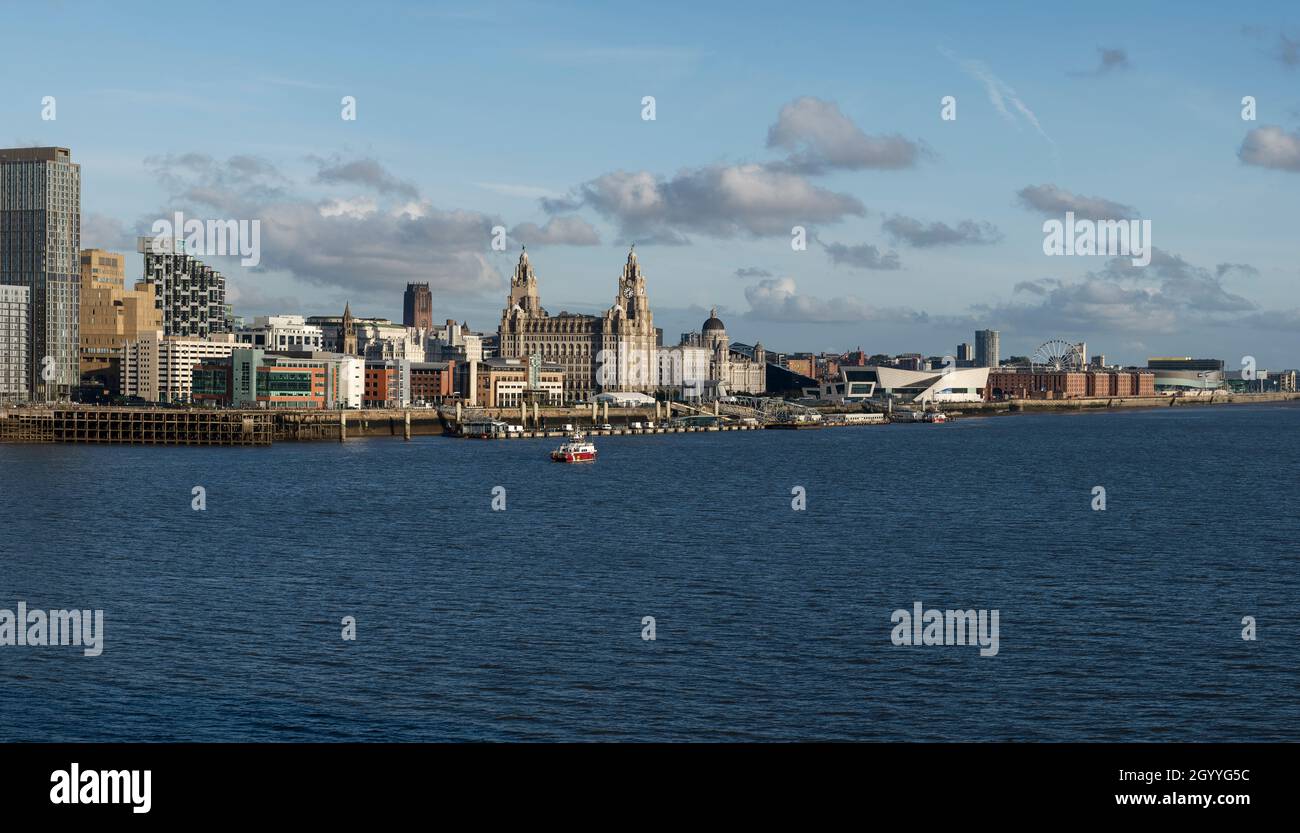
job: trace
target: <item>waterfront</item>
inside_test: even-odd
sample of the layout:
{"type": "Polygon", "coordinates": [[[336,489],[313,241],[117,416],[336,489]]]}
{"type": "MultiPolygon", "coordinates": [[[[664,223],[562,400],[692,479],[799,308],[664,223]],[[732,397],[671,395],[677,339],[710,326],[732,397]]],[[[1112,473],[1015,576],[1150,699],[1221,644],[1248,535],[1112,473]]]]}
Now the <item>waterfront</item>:
{"type": "Polygon", "coordinates": [[[0,648],[0,738],[7,740],[791,740],[1300,740],[1299,550],[1295,536],[1300,405],[1261,405],[961,419],[951,424],[852,430],[600,438],[600,462],[586,467],[554,466],[547,457],[553,440],[471,444],[430,437],[232,448],[0,446],[3,562],[0,604],[104,609],[104,652],[92,659],[71,648],[0,648]],[[919,600],[928,606],[1000,609],[1001,651],[988,659],[967,647],[893,647],[889,613],[919,600]],[[1241,617],[1257,617],[1259,641],[1241,640],[1241,617]],[[340,640],[340,618],[357,617],[357,641],[340,640]],[[642,616],[656,616],[656,641],[641,640],[642,616]],[[1092,489],[1107,489],[1107,511],[1091,511],[1092,489]],[[206,488],[206,512],[191,510],[193,486],[206,488]],[[807,511],[790,509],[795,486],[807,489],[807,511]],[[490,509],[496,486],[506,487],[507,510],[490,509]]]}

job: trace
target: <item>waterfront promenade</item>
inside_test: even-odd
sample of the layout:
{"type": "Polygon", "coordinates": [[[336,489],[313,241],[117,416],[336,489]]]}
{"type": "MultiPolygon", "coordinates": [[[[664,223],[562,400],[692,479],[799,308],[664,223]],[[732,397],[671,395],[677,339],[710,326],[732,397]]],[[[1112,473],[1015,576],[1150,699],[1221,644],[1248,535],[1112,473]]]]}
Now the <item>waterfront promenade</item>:
{"type": "MultiPolygon", "coordinates": [[[[499,421],[515,427],[495,438],[522,439],[566,436],[570,427],[597,436],[640,435],[699,432],[742,431],[776,428],[879,424],[886,420],[877,407],[858,405],[817,405],[823,420],[817,424],[759,423],[743,420],[716,407],[681,409],[699,416],[721,415],[719,424],[679,425],[664,420],[669,410],[661,403],[650,407],[594,410],[591,406],[482,409],[427,408],[308,411],[262,410],[218,410],[201,408],[70,405],[0,408],[0,443],[93,443],[98,444],[263,446],[274,442],[335,441],[373,437],[460,436],[462,425],[472,421],[499,421]]],[[[1300,401],[1300,392],[1248,394],[1218,392],[1215,396],[1039,400],[1030,399],[969,403],[941,403],[941,409],[950,415],[973,416],[1040,412],[1262,404],[1300,401]]]]}

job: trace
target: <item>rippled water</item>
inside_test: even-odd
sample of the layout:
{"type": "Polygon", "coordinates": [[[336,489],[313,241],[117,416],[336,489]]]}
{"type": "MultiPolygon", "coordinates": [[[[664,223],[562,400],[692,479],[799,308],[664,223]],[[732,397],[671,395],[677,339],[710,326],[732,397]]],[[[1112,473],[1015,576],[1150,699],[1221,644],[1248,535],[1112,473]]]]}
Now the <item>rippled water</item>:
{"type": "Polygon", "coordinates": [[[951,424],[597,439],[602,459],[593,466],[555,466],[546,458],[553,441],[366,440],[247,449],[0,445],[0,608],[103,608],[105,653],[90,659],[74,648],[0,647],[0,740],[289,740],[602,739],[1213,740],[1300,739],[1300,547],[1296,542],[1300,407],[1279,405],[963,419],[951,424]],[[986,659],[973,647],[895,647],[890,614],[917,601],[936,608],[999,609],[1000,653],[986,659]],[[1257,617],[1259,641],[1242,640],[1242,616],[1257,617]],[[340,619],[357,617],[357,641],[342,641],[340,619]],[[207,511],[190,509],[195,484],[207,489],[207,511]],[[507,511],[491,511],[493,487],[506,488],[507,511]],[[656,616],[656,641],[641,639],[643,616],[656,616]],[[794,486],[806,488],[807,511],[790,508],[794,486]],[[1090,509],[1097,485],[1107,489],[1107,511],[1090,509]]]}

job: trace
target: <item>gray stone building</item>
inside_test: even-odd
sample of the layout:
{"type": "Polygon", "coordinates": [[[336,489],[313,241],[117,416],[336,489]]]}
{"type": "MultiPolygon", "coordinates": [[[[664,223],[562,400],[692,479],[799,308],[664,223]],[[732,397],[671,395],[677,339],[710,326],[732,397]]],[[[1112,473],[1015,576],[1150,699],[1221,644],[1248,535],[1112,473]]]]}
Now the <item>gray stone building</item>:
{"type": "Polygon", "coordinates": [[[561,366],[564,371],[564,400],[581,402],[602,391],[629,391],[652,392],[658,384],[658,336],[653,323],[644,276],[633,247],[618,280],[614,304],[601,316],[563,312],[552,316],[541,305],[536,275],[526,251],[522,251],[511,281],[511,288],[499,327],[499,356],[506,358],[540,355],[543,361],[561,366]]]}
{"type": "Polygon", "coordinates": [[[29,291],[27,362],[27,390],[32,397],[51,400],[68,399],[79,382],[79,334],[81,183],[80,166],[72,162],[69,148],[35,147],[0,150],[0,284],[26,287],[29,291]]]}

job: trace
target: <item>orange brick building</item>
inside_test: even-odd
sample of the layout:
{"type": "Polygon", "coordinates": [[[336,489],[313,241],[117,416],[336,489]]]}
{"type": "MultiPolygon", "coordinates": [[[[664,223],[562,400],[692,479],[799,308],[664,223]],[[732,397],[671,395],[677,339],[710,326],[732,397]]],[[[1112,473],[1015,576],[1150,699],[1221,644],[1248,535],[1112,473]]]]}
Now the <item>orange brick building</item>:
{"type": "Polygon", "coordinates": [[[1018,398],[1025,399],[1064,399],[1094,397],[1136,397],[1155,396],[1154,374],[1146,371],[1051,371],[995,369],[990,371],[985,389],[985,398],[989,400],[1018,398]]]}
{"type": "Polygon", "coordinates": [[[411,364],[411,402],[416,403],[437,404],[451,398],[457,394],[455,375],[456,361],[449,360],[444,362],[420,362],[411,364]]]}
{"type": "Polygon", "coordinates": [[[816,358],[812,356],[805,357],[787,357],[786,364],[787,368],[792,371],[811,378],[816,378],[816,358]]]}
{"type": "Polygon", "coordinates": [[[400,407],[401,403],[400,388],[400,368],[392,362],[381,362],[375,363],[367,362],[364,373],[364,386],[362,400],[362,407],[369,408],[400,407]]]}

